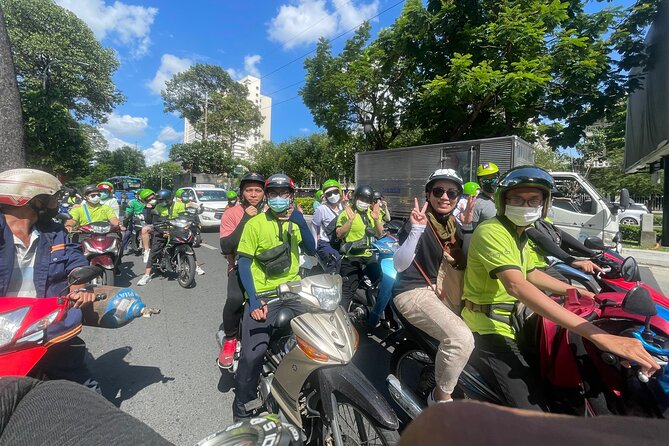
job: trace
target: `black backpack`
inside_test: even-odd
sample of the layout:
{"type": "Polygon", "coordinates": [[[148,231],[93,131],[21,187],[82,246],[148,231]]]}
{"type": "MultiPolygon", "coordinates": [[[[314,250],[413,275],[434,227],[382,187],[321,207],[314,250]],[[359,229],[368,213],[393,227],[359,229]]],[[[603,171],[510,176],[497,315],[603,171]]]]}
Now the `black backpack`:
{"type": "MultiPolygon", "coordinates": [[[[343,210],[340,210],[335,216],[332,220],[325,228],[325,234],[328,238],[333,249],[339,251],[342,243],[342,240],[338,238],[336,234],[337,222],[339,216],[343,210]]],[[[335,213],[331,208],[327,208],[330,210],[335,213]]]]}

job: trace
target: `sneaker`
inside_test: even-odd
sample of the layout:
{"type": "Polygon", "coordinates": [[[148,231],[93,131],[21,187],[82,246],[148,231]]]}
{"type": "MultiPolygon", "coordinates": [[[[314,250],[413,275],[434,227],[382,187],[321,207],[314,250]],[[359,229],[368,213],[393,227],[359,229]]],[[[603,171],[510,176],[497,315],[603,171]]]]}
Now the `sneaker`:
{"type": "Polygon", "coordinates": [[[144,274],[140,279],[137,284],[139,286],[143,286],[147,284],[151,281],[151,275],[147,274],[144,274]]]}
{"type": "Polygon", "coordinates": [[[428,407],[434,405],[448,403],[452,403],[453,399],[452,398],[447,400],[435,400],[434,397],[434,393],[435,389],[433,389],[429,394],[427,399],[427,403],[428,407]]]}
{"type": "Polygon", "coordinates": [[[145,250],[143,254],[143,260],[144,264],[147,264],[149,260],[150,255],[150,251],[149,250],[145,250]]]}
{"type": "Polygon", "coordinates": [[[226,369],[232,367],[234,359],[234,354],[236,350],[237,344],[237,338],[231,339],[226,339],[219,353],[217,361],[218,367],[226,369]]]}
{"type": "Polygon", "coordinates": [[[197,266],[196,271],[197,274],[200,275],[204,275],[205,273],[205,271],[199,266],[197,266]]]}

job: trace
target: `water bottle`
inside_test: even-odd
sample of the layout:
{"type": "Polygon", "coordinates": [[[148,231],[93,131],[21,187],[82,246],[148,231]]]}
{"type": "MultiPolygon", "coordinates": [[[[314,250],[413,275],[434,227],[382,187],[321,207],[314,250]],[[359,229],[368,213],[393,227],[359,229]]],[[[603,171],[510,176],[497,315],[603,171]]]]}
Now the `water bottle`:
{"type": "Polygon", "coordinates": [[[99,297],[93,304],[82,307],[84,325],[105,328],[118,328],[126,325],[136,318],[141,316],[148,317],[161,311],[158,309],[150,308],[145,305],[138,294],[133,289],[108,286],[96,286],[93,290],[99,297]]]}

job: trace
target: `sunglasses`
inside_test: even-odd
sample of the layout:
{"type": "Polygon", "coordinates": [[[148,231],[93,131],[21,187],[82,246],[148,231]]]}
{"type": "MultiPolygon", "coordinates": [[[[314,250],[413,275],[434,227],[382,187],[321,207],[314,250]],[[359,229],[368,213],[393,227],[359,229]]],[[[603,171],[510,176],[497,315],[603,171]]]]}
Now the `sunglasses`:
{"type": "Polygon", "coordinates": [[[99,197],[100,195],[100,193],[94,192],[95,193],[90,193],[86,195],[89,197],[99,197]]]}
{"type": "Polygon", "coordinates": [[[339,191],[336,189],[329,191],[324,194],[326,197],[330,197],[336,194],[339,194],[339,191]]]}
{"type": "Polygon", "coordinates": [[[456,199],[460,194],[460,192],[456,189],[449,189],[447,190],[443,188],[439,187],[435,187],[431,191],[434,197],[439,198],[441,198],[445,193],[449,199],[452,200],[456,199]]]}

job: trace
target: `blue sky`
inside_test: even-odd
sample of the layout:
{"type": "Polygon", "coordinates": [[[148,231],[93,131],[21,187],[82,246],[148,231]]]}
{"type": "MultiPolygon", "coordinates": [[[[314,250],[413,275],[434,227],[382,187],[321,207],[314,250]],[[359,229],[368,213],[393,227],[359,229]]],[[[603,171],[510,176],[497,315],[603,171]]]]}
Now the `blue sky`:
{"type": "MultiPolygon", "coordinates": [[[[183,121],[174,115],[165,113],[159,92],[167,79],[195,63],[215,64],[227,69],[236,80],[250,73],[262,79],[261,93],[273,98],[271,138],[275,142],[318,131],[308,110],[297,95],[304,77],[303,59],[281,67],[313,50],[319,37],[333,38],[357,26],[364,20],[379,15],[373,21],[373,37],[383,27],[390,25],[401,13],[403,2],[391,0],[191,0],[187,2],[171,0],[54,0],[60,5],[72,11],[89,25],[103,45],[114,48],[122,64],[113,79],[128,100],[113,112],[101,129],[113,149],[125,144],[135,145],[143,150],[150,164],[167,159],[171,144],[182,142],[183,121]]],[[[352,32],[332,42],[337,52],[352,32]]],[[[618,0],[611,3],[627,6],[632,0],[618,0]]],[[[605,3],[595,3],[594,8],[601,8],[605,3]]]]}

